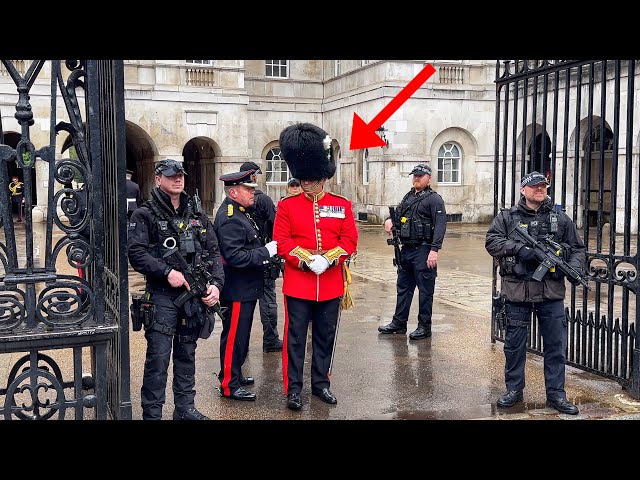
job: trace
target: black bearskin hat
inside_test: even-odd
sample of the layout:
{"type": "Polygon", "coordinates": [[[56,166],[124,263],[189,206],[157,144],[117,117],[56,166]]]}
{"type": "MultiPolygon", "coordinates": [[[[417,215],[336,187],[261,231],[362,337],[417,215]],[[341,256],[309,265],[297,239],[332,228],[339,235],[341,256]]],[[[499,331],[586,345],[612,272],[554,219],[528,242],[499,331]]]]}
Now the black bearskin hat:
{"type": "Polygon", "coordinates": [[[331,146],[331,138],[324,130],[310,123],[297,123],[286,128],[280,133],[279,144],[282,156],[288,166],[292,176],[302,180],[319,180],[331,178],[335,173],[336,167],[331,146]]]}

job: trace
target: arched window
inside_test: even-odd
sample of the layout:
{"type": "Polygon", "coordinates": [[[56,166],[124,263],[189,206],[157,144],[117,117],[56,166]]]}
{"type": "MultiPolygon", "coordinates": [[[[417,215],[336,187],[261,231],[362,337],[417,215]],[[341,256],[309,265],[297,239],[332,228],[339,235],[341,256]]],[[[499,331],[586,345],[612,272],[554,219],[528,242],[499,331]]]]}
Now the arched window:
{"type": "Polygon", "coordinates": [[[451,142],[447,142],[440,147],[438,154],[438,165],[437,180],[439,184],[460,184],[461,152],[459,146],[451,142]]]}
{"type": "Polygon", "coordinates": [[[368,149],[364,149],[363,157],[362,170],[362,175],[363,185],[368,185],[369,183],[369,164],[368,155],[369,157],[368,149]]]}
{"type": "Polygon", "coordinates": [[[266,167],[265,172],[267,184],[285,184],[290,176],[287,164],[282,157],[280,149],[277,145],[269,150],[266,156],[266,167]]]}

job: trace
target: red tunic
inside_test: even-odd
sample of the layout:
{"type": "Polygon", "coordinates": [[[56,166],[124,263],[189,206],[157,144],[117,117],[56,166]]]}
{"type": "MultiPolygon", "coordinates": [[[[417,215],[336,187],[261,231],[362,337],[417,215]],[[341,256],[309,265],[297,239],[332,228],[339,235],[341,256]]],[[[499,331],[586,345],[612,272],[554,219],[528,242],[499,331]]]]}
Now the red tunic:
{"type": "Polygon", "coordinates": [[[353,213],[351,201],[341,196],[328,192],[322,192],[317,201],[303,193],[285,198],[278,202],[272,239],[278,242],[278,254],[286,260],[283,278],[283,294],[297,298],[318,301],[333,299],[342,296],[344,292],[344,284],[341,264],[357,249],[358,233],[353,213]],[[293,255],[297,246],[313,254],[323,253],[340,246],[346,253],[340,256],[336,264],[319,275],[310,270],[303,268],[305,262],[299,256],[293,255]]]}

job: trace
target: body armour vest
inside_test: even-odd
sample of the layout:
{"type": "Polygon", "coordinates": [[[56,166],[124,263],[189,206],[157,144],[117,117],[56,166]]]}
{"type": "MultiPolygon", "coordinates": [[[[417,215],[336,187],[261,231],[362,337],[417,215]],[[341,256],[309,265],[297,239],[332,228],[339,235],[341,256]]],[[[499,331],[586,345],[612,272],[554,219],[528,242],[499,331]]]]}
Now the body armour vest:
{"type": "MultiPolygon", "coordinates": [[[[525,225],[528,233],[538,241],[550,235],[555,242],[562,237],[562,233],[564,226],[560,220],[560,215],[554,210],[546,212],[540,215],[533,216],[525,214],[516,206],[509,208],[509,222],[508,231],[511,232],[520,225],[525,225]]],[[[502,257],[499,262],[501,275],[510,275],[526,280],[530,279],[538,265],[525,263],[514,255],[502,257]]]]}
{"type": "Polygon", "coordinates": [[[399,222],[395,227],[399,233],[399,236],[402,243],[413,243],[432,242],[434,226],[430,215],[424,215],[419,212],[419,207],[434,192],[430,189],[425,189],[413,196],[410,192],[405,196],[398,207],[397,220],[399,222]]]}
{"type": "MultiPolygon", "coordinates": [[[[190,199],[182,217],[170,216],[162,206],[158,205],[158,200],[153,198],[144,204],[153,212],[157,235],[157,242],[150,244],[150,254],[155,258],[162,258],[170,249],[165,246],[165,241],[170,238],[175,240],[182,256],[191,265],[205,261],[208,254],[202,246],[206,241],[202,223],[199,214],[194,214],[192,202],[190,199]]],[[[172,257],[163,259],[178,271],[182,270],[177,261],[172,257]]],[[[171,240],[168,245],[173,246],[171,240]]]]}

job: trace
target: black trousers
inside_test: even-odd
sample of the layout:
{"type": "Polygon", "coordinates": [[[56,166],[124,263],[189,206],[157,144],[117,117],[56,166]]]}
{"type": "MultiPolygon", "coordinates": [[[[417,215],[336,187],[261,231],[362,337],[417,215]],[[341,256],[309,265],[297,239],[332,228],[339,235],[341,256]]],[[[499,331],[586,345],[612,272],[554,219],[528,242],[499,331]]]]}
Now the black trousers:
{"type": "Polygon", "coordinates": [[[147,346],[141,394],[142,417],[146,420],[160,420],[162,416],[162,409],[166,399],[166,386],[170,359],[173,351],[173,390],[175,410],[183,411],[194,406],[195,390],[195,353],[196,349],[197,329],[188,329],[179,319],[185,318],[184,311],[173,304],[174,297],[158,294],[151,294],[156,306],[155,322],[168,328],[175,329],[175,334],[168,334],[155,329],[146,329],[145,334],[147,346]]]}
{"type": "Polygon", "coordinates": [[[223,316],[223,327],[220,339],[220,353],[221,369],[218,376],[225,396],[229,396],[241,387],[239,379],[242,375],[242,366],[247,356],[254,312],[258,299],[243,302],[220,299],[221,306],[227,308],[223,316]]]}
{"type": "Polygon", "coordinates": [[[504,346],[505,362],[505,383],[508,390],[522,390],[525,386],[525,367],[527,342],[532,312],[536,312],[543,341],[544,371],[546,394],[548,399],[556,400],[562,398],[566,399],[565,384],[565,371],[567,340],[567,321],[565,313],[563,300],[550,300],[541,302],[530,303],[520,302],[506,302],[506,315],[507,321],[504,346]]]}
{"type": "Polygon", "coordinates": [[[285,327],[283,357],[283,377],[285,394],[300,393],[303,385],[303,373],[308,327],[312,323],[312,345],[311,386],[313,391],[330,387],[329,371],[337,328],[338,317],[340,312],[340,297],[324,301],[317,301],[300,299],[285,295],[285,327]]]}
{"type": "Polygon", "coordinates": [[[429,269],[426,265],[426,260],[430,249],[429,245],[414,246],[404,245],[401,252],[401,261],[402,269],[398,271],[396,308],[392,321],[394,325],[407,325],[410,309],[416,286],[418,287],[419,297],[419,304],[418,323],[430,331],[432,322],[432,309],[437,269],[429,269]]]}
{"type": "Polygon", "coordinates": [[[265,274],[264,281],[264,291],[263,295],[259,300],[259,305],[260,317],[263,328],[263,345],[272,345],[278,340],[279,336],[277,329],[277,301],[275,285],[276,280],[265,274]]]}

